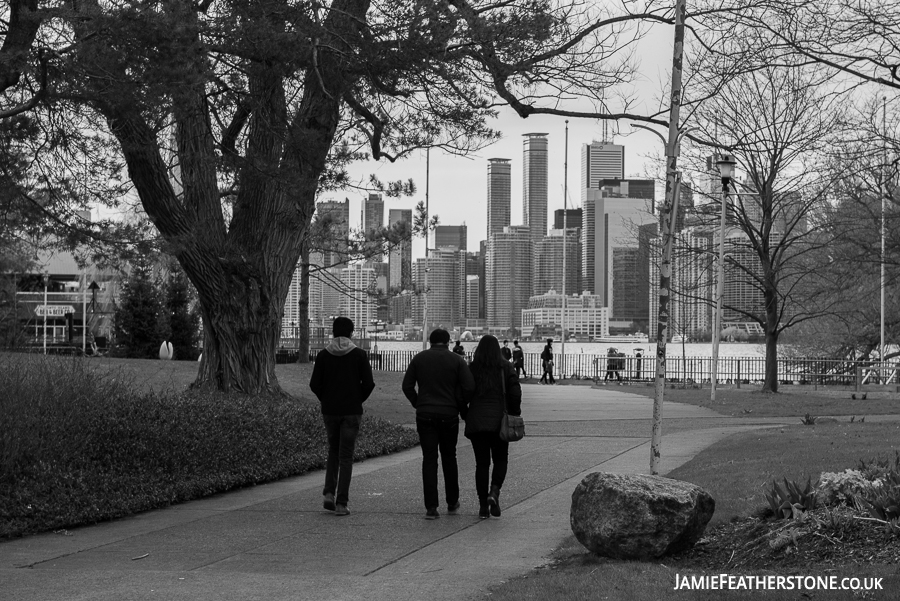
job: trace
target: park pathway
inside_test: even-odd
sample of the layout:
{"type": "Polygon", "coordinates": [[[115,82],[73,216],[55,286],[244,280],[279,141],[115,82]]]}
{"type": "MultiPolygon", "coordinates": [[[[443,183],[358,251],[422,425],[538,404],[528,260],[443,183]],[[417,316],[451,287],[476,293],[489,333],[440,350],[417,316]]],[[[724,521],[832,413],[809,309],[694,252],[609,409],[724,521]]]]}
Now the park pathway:
{"type": "MultiPolygon", "coordinates": [[[[431,521],[423,520],[419,448],[356,464],[351,492],[351,516],[339,518],[321,509],[321,471],[68,532],[39,535],[0,544],[0,593],[5,601],[283,600],[350,601],[442,601],[478,599],[491,586],[543,564],[548,554],[568,535],[571,494],[578,482],[589,472],[648,473],[651,399],[627,393],[620,387],[524,386],[523,414],[527,423],[527,438],[511,446],[509,476],[501,494],[502,517],[479,521],[474,490],[474,462],[469,442],[460,436],[459,459],[463,496],[460,514],[431,521]]],[[[728,418],[696,406],[666,403],[664,415],[661,474],[678,467],[708,445],[737,432],[779,421],[728,418]]]]}

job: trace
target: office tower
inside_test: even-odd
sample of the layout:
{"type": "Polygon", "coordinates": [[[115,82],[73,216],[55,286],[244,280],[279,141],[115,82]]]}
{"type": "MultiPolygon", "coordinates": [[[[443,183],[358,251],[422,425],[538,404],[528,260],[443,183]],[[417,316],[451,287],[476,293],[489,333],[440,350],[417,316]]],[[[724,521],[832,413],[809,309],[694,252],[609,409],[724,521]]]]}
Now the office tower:
{"type": "Polygon", "coordinates": [[[377,302],[375,297],[370,294],[375,284],[376,273],[374,268],[356,264],[352,264],[339,270],[340,276],[340,282],[343,286],[340,308],[340,314],[350,318],[359,332],[364,331],[376,317],[377,302]]]}
{"type": "Polygon", "coordinates": [[[311,252],[318,250],[322,251],[322,266],[328,267],[346,262],[349,242],[350,218],[349,199],[345,198],[344,202],[331,200],[326,200],[316,204],[316,221],[322,224],[328,223],[327,231],[315,232],[320,235],[314,236],[311,252]]]}
{"type": "Polygon", "coordinates": [[[489,159],[487,174],[487,235],[500,232],[511,223],[511,168],[509,159],[499,158],[489,159]]]}
{"type": "Polygon", "coordinates": [[[478,275],[466,275],[466,295],[467,299],[466,306],[466,320],[474,320],[479,318],[479,295],[480,283],[478,275]]]}
{"type": "Polygon", "coordinates": [[[582,145],[581,189],[597,189],[599,180],[604,179],[624,179],[624,146],[603,142],[594,141],[590,144],[582,145]]]}
{"type": "Polygon", "coordinates": [[[467,227],[464,223],[463,225],[439,225],[435,228],[434,235],[434,248],[455,248],[464,252],[467,250],[467,227]]]}
{"type": "Polygon", "coordinates": [[[487,255],[487,240],[482,240],[479,244],[478,269],[479,283],[479,310],[478,319],[486,319],[487,315],[487,298],[486,285],[487,279],[486,275],[487,255]]]}
{"type": "Polygon", "coordinates": [[[565,214],[565,227],[571,229],[575,228],[579,230],[582,226],[583,212],[581,208],[575,209],[568,209],[564,211],[563,209],[558,209],[554,211],[554,218],[553,229],[557,229],[560,230],[564,228],[564,212],[565,214]]]}
{"type": "MultiPolygon", "coordinates": [[[[437,249],[430,252],[427,261],[428,271],[427,286],[428,290],[427,307],[429,324],[451,330],[453,326],[464,322],[465,288],[465,275],[460,279],[460,271],[464,269],[464,260],[465,254],[453,249],[437,249]]],[[[420,289],[424,288],[425,278],[426,258],[416,259],[415,276],[417,285],[420,289]]],[[[413,318],[419,320],[415,323],[423,323],[422,306],[413,301],[413,318]]]]}
{"type": "Polygon", "coordinates": [[[489,239],[486,266],[487,318],[489,327],[510,329],[521,327],[521,312],[532,292],[532,258],[533,248],[530,229],[524,226],[508,226],[501,232],[493,234],[489,239]]]}
{"type": "MultiPolygon", "coordinates": [[[[604,183],[602,190],[584,190],[582,242],[582,256],[583,284],[586,289],[602,297],[607,306],[611,308],[610,320],[615,322],[616,316],[612,306],[613,248],[636,248],[638,244],[638,227],[654,221],[655,188],[652,180],[615,180],[598,180],[598,185],[604,183]]],[[[620,260],[627,262],[626,253],[619,253],[620,260]]]]}
{"type": "MultiPolygon", "coordinates": [[[[361,226],[365,235],[375,234],[379,233],[384,227],[384,202],[380,193],[370,193],[368,197],[363,200],[361,215],[361,226]]],[[[369,259],[375,262],[379,262],[383,260],[383,253],[374,253],[369,259]]]]}
{"type": "Polygon", "coordinates": [[[523,225],[530,228],[532,237],[535,243],[540,240],[547,234],[548,206],[548,142],[546,133],[529,133],[523,135],[523,225]]]}
{"type": "MultiPolygon", "coordinates": [[[[533,284],[533,295],[545,294],[550,290],[563,293],[563,229],[553,229],[536,244],[534,251],[533,284]]],[[[577,228],[569,228],[565,241],[566,254],[565,259],[566,269],[565,294],[582,293],[581,266],[581,242],[577,232],[577,228]]]]}
{"type": "Polygon", "coordinates": [[[412,221],[412,210],[404,209],[390,209],[388,225],[393,230],[400,228],[408,232],[410,237],[405,237],[389,251],[388,258],[389,271],[388,284],[390,288],[405,290],[411,289],[412,283],[412,257],[411,253],[412,245],[411,235],[412,221]]]}

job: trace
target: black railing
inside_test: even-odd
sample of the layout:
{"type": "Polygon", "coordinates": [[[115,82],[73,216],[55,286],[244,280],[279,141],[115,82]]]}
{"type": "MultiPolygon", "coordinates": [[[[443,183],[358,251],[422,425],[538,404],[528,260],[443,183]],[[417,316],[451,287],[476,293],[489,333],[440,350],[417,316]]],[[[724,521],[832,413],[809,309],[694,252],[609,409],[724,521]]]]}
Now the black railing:
{"type": "MultiPolygon", "coordinates": [[[[795,358],[791,359],[778,359],[778,380],[784,384],[801,384],[829,386],[859,386],[863,384],[899,384],[900,363],[881,363],[845,360],[827,360],[815,358],[795,358]]],[[[636,382],[650,382],[656,378],[656,357],[652,355],[643,356],[611,357],[604,355],[578,353],[567,354],[564,359],[557,353],[555,357],[554,375],[558,379],[581,379],[604,380],[609,379],[636,382]]],[[[758,356],[728,356],[718,358],[717,381],[739,385],[760,382],[765,379],[765,358],[758,356]]],[[[666,359],[666,377],[669,382],[708,383],[711,377],[712,357],[686,357],[674,356],[666,359]]],[[[373,370],[404,372],[417,351],[390,350],[368,353],[373,370]]],[[[525,353],[525,371],[530,376],[540,377],[543,371],[539,353],[525,353]]],[[[466,359],[471,361],[473,353],[466,353],[466,359]]],[[[312,351],[312,359],[317,351],[312,351]]]]}

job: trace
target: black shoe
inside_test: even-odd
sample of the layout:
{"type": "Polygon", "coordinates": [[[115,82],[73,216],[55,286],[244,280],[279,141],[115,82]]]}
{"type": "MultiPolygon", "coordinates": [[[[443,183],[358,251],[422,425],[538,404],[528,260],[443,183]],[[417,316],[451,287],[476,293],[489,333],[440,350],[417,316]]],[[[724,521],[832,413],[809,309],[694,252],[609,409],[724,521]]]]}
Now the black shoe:
{"type": "Polygon", "coordinates": [[[324,495],[323,500],[323,508],[329,511],[335,511],[336,507],[334,494],[329,493],[324,495]]]}
{"type": "Polygon", "coordinates": [[[456,515],[458,512],[460,508],[460,504],[461,503],[457,502],[455,504],[449,505],[447,511],[448,515],[456,515]]]}
{"type": "Polygon", "coordinates": [[[501,517],[501,508],[499,504],[499,498],[500,490],[498,487],[492,486],[491,491],[487,498],[490,514],[495,517],[501,517]]]}
{"type": "Polygon", "coordinates": [[[441,516],[438,512],[437,508],[429,508],[428,510],[427,508],[425,519],[428,520],[433,520],[437,519],[441,516]]]}
{"type": "Polygon", "coordinates": [[[490,515],[490,510],[489,505],[487,500],[482,500],[484,501],[480,501],[479,516],[480,519],[487,519],[490,515]]]}

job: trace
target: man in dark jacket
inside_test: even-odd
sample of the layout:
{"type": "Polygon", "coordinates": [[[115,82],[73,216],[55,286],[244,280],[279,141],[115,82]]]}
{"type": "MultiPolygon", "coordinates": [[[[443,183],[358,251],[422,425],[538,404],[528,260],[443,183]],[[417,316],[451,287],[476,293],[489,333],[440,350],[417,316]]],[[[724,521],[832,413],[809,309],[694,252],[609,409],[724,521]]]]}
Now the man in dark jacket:
{"type": "Polygon", "coordinates": [[[337,317],[333,323],[333,339],[325,349],[317,354],[309,387],[320,401],[329,447],[326,469],[323,506],[340,516],[349,515],[347,504],[352,471],[355,445],[363,412],[362,403],[369,397],[375,386],[371,368],[366,353],[360,349],[350,340],[354,327],[353,321],[345,317],[337,317]]]}
{"type": "Polygon", "coordinates": [[[438,457],[439,453],[444,478],[448,513],[455,514],[459,508],[459,485],[456,452],[459,430],[459,414],[465,411],[467,397],[474,391],[474,380],[464,358],[449,351],[450,334],[445,330],[436,328],[429,336],[431,348],[417,354],[410,363],[403,379],[402,391],[416,410],[416,423],[423,455],[422,473],[426,519],[435,519],[439,517],[438,472],[438,457]]]}

